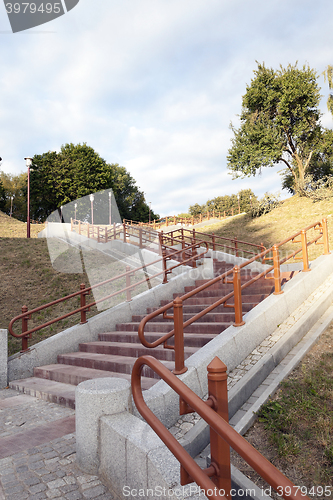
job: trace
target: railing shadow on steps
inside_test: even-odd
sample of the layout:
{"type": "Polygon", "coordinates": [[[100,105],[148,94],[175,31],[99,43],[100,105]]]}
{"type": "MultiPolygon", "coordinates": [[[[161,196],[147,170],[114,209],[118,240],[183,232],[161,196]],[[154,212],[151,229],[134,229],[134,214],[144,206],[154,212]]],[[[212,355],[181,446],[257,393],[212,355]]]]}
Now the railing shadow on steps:
{"type": "Polygon", "coordinates": [[[126,272],[97,284],[87,287],[82,283],[80,286],[80,290],[64,297],[30,310],[25,306],[22,307],[22,313],[11,320],[8,329],[11,335],[14,337],[22,339],[22,352],[28,351],[28,339],[31,338],[31,334],[53,324],[80,312],[81,318],[80,324],[87,323],[86,314],[90,308],[115,296],[125,292],[127,301],[131,301],[131,291],[140,285],[159,276],[163,276],[163,284],[168,282],[167,276],[175,269],[183,265],[194,263],[208,252],[208,244],[197,240],[194,244],[186,249],[191,251],[191,256],[185,255],[183,248],[166,255],[164,251],[162,257],[140,267],[131,270],[129,266],[126,267],[126,272]],[[28,330],[28,322],[35,313],[69,300],[80,296],[80,307],[73,310],[63,315],[48,321],[28,330]],[[127,286],[86,305],[86,296],[90,294],[94,289],[124,278],[127,286]],[[146,271],[147,267],[154,265],[159,263],[163,264],[160,272],[147,276],[146,271]],[[145,278],[137,282],[131,284],[131,276],[140,271],[144,271],[145,278]],[[21,333],[15,333],[13,329],[13,324],[22,319],[22,329],[21,333]],[[180,256],[180,262],[169,267],[166,261],[176,259],[180,256]],[[202,249],[203,243],[206,249],[202,249]],[[200,248],[201,252],[196,251],[200,248]]]}
{"type": "Polygon", "coordinates": [[[303,260],[303,272],[309,272],[308,246],[315,244],[323,244],[324,248],[323,255],[329,254],[329,247],[327,225],[327,219],[323,219],[322,222],[316,222],[299,231],[281,242],[269,248],[218,276],[189,292],[177,298],[147,315],[139,324],[138,333],[141,343],[148,348],[153,348],[163,344],[163,348],[175,350],[175,365],[174,374],[181,374],[186,372],[187,368],[184,363],[184,329],[220,305],[224,307],[234,309],[235,319],[233,326],[237,327],[244,324],[242,309],[242,291],[262,278],[274,280],[274,295],[282,294],[281,285],[281,275],[280,266],[292,258],[303,260]],[[186,321],[183,320],[183,302],[214,285],[219,283],[232,285],[233,290],[186,321]],[[173,320],[175,326],[172,330],[153,342],[147,342],[144,331],[147,322],[162,314],[163,318],[173,320]],[[262,262],[273,261],[273,265],[269,265],[265,270],[259,273],[249,280],[242,284],[241,279],[241,270],[258,260],[262,262]],[[301,243],[301,247],[291,253],[287,254],[284,258],[280,258],[280,248],[288,242],[301,243]],[[311,230],[318,230],[320,233],[307,242],[307,233],[311,230]],[[174,337],[174,345],[168,344],[168,340],[174,337]],[[227,303],[231,298],[235,299],[233,304],[227,303]],[[173,309],[173,315],[168,314],[169,309],[173,309]],[[301,258],[295,256],[302,252],[301,258]],[[227,280],[232,274],[232,281],[227,280]],[[273,276],[269,275],[273,270],[273,276]]]}
{"type": "Polygon", "coordinates": [[[173,454],[180,463],[180,482],[182,486],[195,482],[210,500],[230,500],[233,495],[231,487],[230,446],[273,488],[284,498],[290,500],[309,500],[300,486],[296,486],[228,424],[227,366],[216,356],[208,366],[208,398],[205,402],[172,373],[158,360],[151,356],[143,356],[138,358],[133,367],[131,381],[133,399],[139,412],[173,454]],[[210,426],[211,465],[203,471],[194,460],[150,409],[144,399],[141,386],[141,373],[144,365],[148,365],[155,372],[180,396],[180,415],[196,411],[210,426]]]}

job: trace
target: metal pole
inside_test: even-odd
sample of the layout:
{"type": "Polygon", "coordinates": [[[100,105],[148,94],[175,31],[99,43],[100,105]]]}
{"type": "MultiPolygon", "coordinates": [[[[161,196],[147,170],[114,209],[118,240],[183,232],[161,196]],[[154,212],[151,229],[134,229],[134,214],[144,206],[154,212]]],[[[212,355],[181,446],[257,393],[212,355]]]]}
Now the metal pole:
{"type": "Polygon", "coordinates": [[[28,165],[28,174],[27,193],[27,238],[30,238],[30,165],[28,165]]]}
{"type": "Polygon", "coordinates": [[[174,322],[175,352],[175,368],[172,372],[177,375],[187,372],[187,367],[185,367],[184,362],[184,344],[183,321],[183,312],[182,299],[178,297],[173,301],[174,318],[174,322]]]}
{"type": "Polygon", "coordinates": [[[235,317],[235,322],[232,326],[241,326],[245,324],[242,317],[242,307],[241,284],[241,279],[240,270],[239,266],[235,266],[233,269],[233,279],[234,295],[235,317]]]}
{"type": "Polygon", "coordinates": [[[110,191],[109,193],[109,224],[111,227],[111,197],[112,193],[110,191]]]}
{"type": "MultiPolygon", "coordinates": [[[[208,399],[212,399],[215,404],[212,408],[228,423],[229,422],[228,409],[227,371],[227,366],[216,356],[207,367],[208,375],[208,399]]],[[[225,491],[225,497],[230,499],[231,483],[230,448],[225,440],[210,427],[211,464],[219,472],[211,478],[218,488],[225,491]]]]}
{"type": "Polygon", "coordinates": [[[281,294],[284,292],[281,289],[280,270],[279,253],[279,249],[277,245],[274,245],[272,249],[273,255],[274,275],[274,280],[275,290],[273,294],[278,295],[276,294],[281,294]]]}

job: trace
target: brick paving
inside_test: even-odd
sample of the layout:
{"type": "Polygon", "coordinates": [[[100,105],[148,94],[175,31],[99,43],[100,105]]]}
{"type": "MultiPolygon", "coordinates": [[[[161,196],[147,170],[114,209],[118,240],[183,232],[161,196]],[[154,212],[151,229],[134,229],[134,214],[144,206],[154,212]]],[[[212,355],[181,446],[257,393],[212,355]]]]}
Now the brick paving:
{"type": "Polygon", "coordinates": [[[11,389],[0,390],[0,500],[32,500],[47,499],[70,500],[115,500],[107,488],[97,476],[85,474],[79,469],[76,463],[75,440],[75,414],[74,410],[51,403],[26,395],[22,395],[11,389]]]}

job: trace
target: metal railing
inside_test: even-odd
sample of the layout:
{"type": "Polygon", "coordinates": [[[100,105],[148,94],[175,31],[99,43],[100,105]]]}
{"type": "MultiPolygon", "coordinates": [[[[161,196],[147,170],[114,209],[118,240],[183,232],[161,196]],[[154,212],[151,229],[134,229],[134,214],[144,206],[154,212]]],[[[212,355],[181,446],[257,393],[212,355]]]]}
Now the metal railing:
{"type": "Polygon", "coordinates": [[[192,225],[196,224],[213,219],[217,219],[221,220],[235,215],[240,213],[240,206],[232,207],[226,210],[222,211],[214,210],[205,212],[200,214],[196,216],[184,217],[174,216],[166,216],[159,219],[155,219],[150,222],[141,222],[124,219],[124,223],[131,226],[138,225],[142,226],[151,227],[155,229],[160,229],[161,227],[180,224],[185,225],[192,225]]]}
{"type": "Polygon", "coordinates": [[[28,340],[33,332],[35,332],[78,313],[82,314],[80,323],[83,324],[87,322],[86,315],[90,308],[115,296],[125,292],[127,301],[131,301],[131,291],[140,285],[157,277],[163,275],[163,284],[168,282],[167,276],[175,269],[180,266],[187,264],[203,257],[208,251],[208,246],[206,243],[206,249],[200,253],[196,252],[204,242],[197,242],[189,249],[192,249],[192,254],[183,258],[184,250],[177,250],[167,255],[163,252],[161,257],[149,263],[134,269],[127,267],[126,272],[97,284],[87,287],[83,284],[80,285],[80,290],[64,297],[30,310],[25,306],[22,307],[22,313],[11,320],[8,328],[11,335],[22,340],[22,352],[28,350],[28,340]],[[69,300],[76,297],[80,297],[80,307],[73,310],[63,315],[48,321],[28,330],[28,322],[35,313],[69,300]],[[90,294],[92,290],[123,278],[126,280],[126,287],[116,291],[104,297],[90,303],[86,305],[86,296],[90,294]],[[146,271],[147,267],[154,265],[162,262],[162,270],[150,276],[146,275],[146,271]],[[146,276],[141,280],[131,284],[131,277],[138,271],[143,271],[146,276]],[[22,319],[22,328],[21,333],[15,333],[13,329],[14,323],[22,319]],[[175,258],[180,256],[180,262],[169,267],[166,262],[175,258]]]}
{"type": "Polygon", "coordinates": [[[240,240],[236,237],[230,238],[219,236],[212,233],[203,233],[195,230],[195,229],[190,230],[188,229],[181,228],[171,231],[164,234],[161,230],[160,235],[160,239],[161,243],[167,244],[169,243],[172,247],[175,243],[181,243],[187,240],[196,241],[199,234],[199,239],[208,242],[212,250],[215,251],[219,248],[223,247],[223,250],[231,250],[238,258],[240,250],[244,254],[256,255],[258,252],[253,251],[256,249],[262,252],[267,248],[262,243],[259,245],[240,240]],[[250,247],[250,250],[243,247],[250,247]],[[238,246],[242,244],[242,248],[238,246]]]}
{"type": "Polygon", "coordinates": [[[131,381],[133,398],[139,412],[181,464],[180,469],[180,484],[185,485],[194,481],[204,491],[206,496],[212,500],[231,499],[233,492],[231,488],[230,459],[230,446],[234,449],[260,476],[286,500],[310,500],[294,484],[229,425],[228,420],[227,368],[219,358],[215,357],[208,367],[208,398],[205,402],[171,372],[159,361],[151,356],[142,356],[136,360],[132,372],[131,381]],[[141,385],[141,374],[144,365],[148,366],[166,382],[180,397],[180,415],[196,411],[210,426],[211,465],[203,471],[194,460],[149,408],[144,400],[141,385]]]}
{"type": "Polygon", "coordinates": [[[163,344],[164,348],[173,349],[175,353],[175,368],[173,373],[178,374],[184,373],[187,369],[184,363],[184,329],[220,305],[226,308],[233,308],[235,316],[234,326],[238,327],[244,324],[242,309],[242,291],[263,277],[274,280],[274,294],[282,294],[280,266],[291,258],[295,258],[297,254],[302,253],[300,258],[303,262],[303,272],[309,271],[308,248],[311,244],[324,244],[324,255],[329,254],[329,248],[327,226],[327,219],[323,219],[322,222],[315,222],[306,228],[299,231],[290,237],[258,254],[241,264],[236,266],[204,284],[174,300],[166,305],[147,315],[139,324],[138,333],[141,342],[145,347],[153,348],[163,344]],[[219,299],[186,321],[183,320],[183,302],[217,283],[232,284],[232,291],[219,299]],[[172,330],[153,342],[148,342],[144,334],[145,326],[151,319],[163,314],[163,318],[173,320],[175,326],[172,330]],[[273,260],[273,264],[260,273],[256,274],[253,278],[244,283],[241,282],[241,270],[257,260],[264,262],[273,260]],[[302,244],[300,248],[282,258],[279,253],[281,246],[289,242],[302,244]],[[309,241],[307,241],[307,234],[312,228],[320,233],[309,241]],[[174,345],[170,345],[167,341],[174,336],[174,345]],[[231,298],[235,298],[233,304],[227,303],[231,298]],[[168,314],[169,309],[173,309],[173,315],[168,314]],[[273,277],[267,275],[273,271],[273,277]],[[232,274],[232,281],[227,280],[232,274]],[[317,241],[322,238],[322,242],[317,241]]]}

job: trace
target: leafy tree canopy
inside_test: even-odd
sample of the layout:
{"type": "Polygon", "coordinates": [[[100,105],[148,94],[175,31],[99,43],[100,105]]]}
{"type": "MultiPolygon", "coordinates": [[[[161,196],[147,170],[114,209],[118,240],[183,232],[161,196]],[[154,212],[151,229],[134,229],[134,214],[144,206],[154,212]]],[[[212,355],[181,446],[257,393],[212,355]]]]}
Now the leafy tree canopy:
{"type": "Polygon", "coordinates": [[[295,186],[304,181],[305,173],[310,167],[314,153],[319,152],[323,136],[323,132],[320,122],[320,113],[318,107],[321,98],[317,81],[317,75],[315,71],[306,66],[299,70],[297,64],[276,70],[266,68],[264,64],[257,63],[259,67],[254,71],[255,75],[247,89],[242,101],[242,111],[240,117],[240,127],[237,129],[231,125],[234,135],[227,157],[228,167],[233,174],[234,178],[255,175],[264,167],[271,167],[281,162],[285,164],[292,177],[295,186]]]}
{"type": "Polygon", "coordinates": [[[8,215],[10,214],[11,202],[11,197],[13,197],[12,208],[12,216],[22,221],[27,221],[27,174],[26,172],[16,175],[16,176],[0,171],[0,181],[4,190],[1,196],[1,210],[8,215]]]}
{"type": "MultiPolygon", "coordinates": [[[[137,187],[135,181],[125,169],[117,164],[109,164],[92,148],[85,143],[75,145],[71,143],[63,145],[59,153],[50,151],[43,154],[34,156],[31,172],[31,216],[37,220],[44,220],[55,210],[69,202],[100,190],[112,188],[115,196],[121,217],[127,219],[144,221],[148,220],[149,208],[145,201],[143,193],[137,187]]],[[[152,211],[151,218],[159,218],[152,211]]]]}
{"type": "Polygon", "coordinates": [[[217,197],[213,199],[209,200],[204,204],[200,205],[197,203],[189,207],[189,213],[194,216],[196,216],[202,213],[203,214],[208,211],[224,212],[230,210],[231,208],[238,209],[238,198],[241,212],[248,212],[252,208],[252,204],[256,202],[257,198],[251,189],[243,189],[238,194],[226,195],[217,197]]]}
{"type": "MultiPolygon", "coordinates": [[[[325,82],[327,79],[329,87],[330,91],[333,90],[333,65],[329,65],[323,73],[324,74],[325,82]]],[[[327,102],[327,107],[331,114],[333,115],[333,94],[331,91],[329,94],[329,96],[327,102]]]]}

